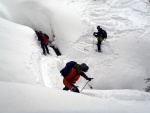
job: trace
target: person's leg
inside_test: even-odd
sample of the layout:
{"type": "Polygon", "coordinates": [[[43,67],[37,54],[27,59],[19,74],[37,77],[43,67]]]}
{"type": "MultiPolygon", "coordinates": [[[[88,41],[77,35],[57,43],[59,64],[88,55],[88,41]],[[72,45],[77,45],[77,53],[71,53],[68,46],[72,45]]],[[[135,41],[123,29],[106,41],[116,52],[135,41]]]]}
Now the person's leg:
{"type": "Polygon", "coordinates": [[[43,50],[43,54],[46,55],[44,44],[41,42],[41,47],[43,50]]]}
{"type": "Polygon", "coordinates": [[[49,50],[47,46],[47,44],[45,44],[45,47],[48,54],[49,54],[49,50]]]}
{"type": "Polygon", "coordinates": [[[76,86],[76,90],[73,92],[80,93],[79,89],[77,87],[76,86]]]}
{"type": "Polygon", "coordinates": [[[75,89],[74,91],[73,89],[73,92],[80,93],[79,89],[78,88],[78,87],[73,84],[71,85],[76,88],[75,89]]]}
{"type": "Polygon", "coordinates": [[[65,86],[63,89],[64,90],[68,91],[69,89],[69,88],[65,86]]]}
{"type": "Polygon", "coordinates": [[[101,52],[101,41],[98,41],[98,45],[97,43],[98,48],[98,52],[101,52]]]}
{"type": "Polygon", "coordinates": [[[102,52],[101,47],[101,41],[98,41],[98,45],[97,43],[98,48],[98,52],[102,52]]]}

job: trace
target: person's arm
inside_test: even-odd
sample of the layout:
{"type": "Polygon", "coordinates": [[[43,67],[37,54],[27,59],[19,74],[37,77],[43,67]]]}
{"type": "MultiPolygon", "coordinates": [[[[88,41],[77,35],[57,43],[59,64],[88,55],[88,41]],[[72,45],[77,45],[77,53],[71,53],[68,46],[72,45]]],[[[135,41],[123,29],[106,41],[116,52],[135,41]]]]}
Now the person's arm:
{"type": "Polygon", "coordinates": [[[95,32],[92,34],[96,37],[97,37],[97,33],[95,32]]]}
{"type": "Polygon", "coordinates": [[[96,37],[100,36],[99,35],[99,32],[95,32],[92,34],[96,37]]]}
{"type": "Polygon", "coordinates": [[[82,72],[81,75],[83,77],[87,80],[88,78],[85,73],[82,72]]]}
{"type": "Polygon", "coordinates": [[[83,77],[87,80],[91,81],[93,78],[91,78],[87,77],[85,73],[82,72],[81,75],[83,77]]]}

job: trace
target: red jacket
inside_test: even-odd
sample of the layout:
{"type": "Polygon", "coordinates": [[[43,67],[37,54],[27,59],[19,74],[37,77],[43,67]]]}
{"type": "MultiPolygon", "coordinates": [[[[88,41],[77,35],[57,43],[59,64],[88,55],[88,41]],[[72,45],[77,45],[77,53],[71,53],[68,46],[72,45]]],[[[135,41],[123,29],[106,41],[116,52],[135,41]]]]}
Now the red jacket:
{"type": "Polygon", "coordinates": [[[84,77],[85,79],[89,79],[88,78],[85,74],[86,73],[82,73],[78,71],[77,73],[75,68],[72,68],[70,74],[69,72],[69,75],[65,76],[67,77],[64,77],[63,81],[64,85],[68,87],[70,90],[73,86],[71,85],[74,84],[80,77],[80,75],[84,77]]]}
{"type": "Polygon", "coordinates": [[[43,41],[43,42],[47,44],[49,41],[49,37],[45,34],[42,35],[43,41]]]}

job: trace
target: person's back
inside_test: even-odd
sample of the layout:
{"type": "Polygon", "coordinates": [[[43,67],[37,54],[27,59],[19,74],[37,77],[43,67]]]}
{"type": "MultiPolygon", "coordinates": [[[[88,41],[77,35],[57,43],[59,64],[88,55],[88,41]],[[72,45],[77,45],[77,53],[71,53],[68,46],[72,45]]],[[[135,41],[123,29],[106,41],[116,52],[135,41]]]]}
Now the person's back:
{"type": "Polygon", "coordinates": [[[44,34],[42,34],[42,38],[44,43],[47,44],[49,43],[49,39],[48,35],[44,34]]]}

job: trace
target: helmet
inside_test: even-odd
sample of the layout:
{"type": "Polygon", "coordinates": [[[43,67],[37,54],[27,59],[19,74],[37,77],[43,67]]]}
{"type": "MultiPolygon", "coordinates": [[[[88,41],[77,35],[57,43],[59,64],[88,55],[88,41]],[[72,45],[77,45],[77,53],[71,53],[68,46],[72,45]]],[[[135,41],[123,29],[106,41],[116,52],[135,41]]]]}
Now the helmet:
{"type": "Polygon", "coordinates": [[[42,31],[39,31],[40,34],[42,34],[42,31]]]}
{"type": "Polygon", "coordinates": [[[99,26],[97,26],[97,30],[100,31],[102,31],[102,28],[99,26]]]}
{"type": "Polygon", "coordinates": [[[89,68],[85,63],[82,63],[80,66],[80,71],[87,72],[89,68]]]}
{"type": "Polygon", "coordinates": [[[102,27],[98,26],[97,25],[97,29],[100,29],[102,27]]]}

